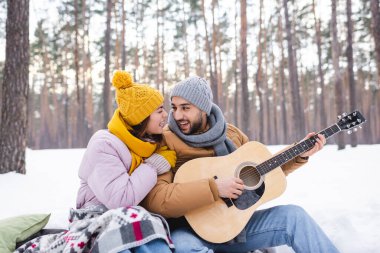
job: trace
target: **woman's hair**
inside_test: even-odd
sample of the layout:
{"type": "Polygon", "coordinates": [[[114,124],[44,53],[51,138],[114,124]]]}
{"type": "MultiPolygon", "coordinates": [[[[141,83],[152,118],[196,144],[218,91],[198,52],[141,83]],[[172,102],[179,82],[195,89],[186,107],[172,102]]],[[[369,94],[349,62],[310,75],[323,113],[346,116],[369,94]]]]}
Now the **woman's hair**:
{"type": "Polygon", "coordinates": [[[146,129],[149,121],[150,120],[150,116],[146,118],[143,121],[137,125],[133,126],[132,134],[136,137],[145,141],[153,142],[156,143],[160,143],[162,140],[162,134],[155,134],[151,135],[146,133],[146,129]]]}

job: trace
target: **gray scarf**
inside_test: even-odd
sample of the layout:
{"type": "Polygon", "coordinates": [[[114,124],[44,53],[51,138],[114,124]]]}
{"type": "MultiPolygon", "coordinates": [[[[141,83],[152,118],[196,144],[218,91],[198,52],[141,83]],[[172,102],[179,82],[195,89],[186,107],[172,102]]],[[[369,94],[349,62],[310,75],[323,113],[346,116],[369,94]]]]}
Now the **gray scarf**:
{"type": "Polygon", "coordinates": [[[177,136],[190,146],[195,147],[213,147],[215,152],[216,156],[221,156],[229,154],[236,149],[233,143],[226,136],[227,126],[223,114],[221,110],[217,105],[213,104],[211,109],[210,116],[208,116],[210,127],[206,132],[200,134],[190,135],[183,134],[179,128],[172,114],[172,110],[169,114],[169,120],[168,118],[169,127],[177,136]]]}

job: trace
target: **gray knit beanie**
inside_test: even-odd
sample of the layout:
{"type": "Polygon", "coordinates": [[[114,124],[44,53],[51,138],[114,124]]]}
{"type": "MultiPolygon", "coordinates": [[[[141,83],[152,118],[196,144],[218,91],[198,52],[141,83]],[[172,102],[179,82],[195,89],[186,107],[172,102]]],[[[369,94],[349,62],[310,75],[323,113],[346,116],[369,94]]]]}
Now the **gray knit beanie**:
{"type": "Polygon", "coordinates": [[[210,87],[207,81],[203,78],[197,76],[193,76],[186,79],[176,84],[172,90],[170,96],[170,98],[177,96],[181,97],[185,99],[196,106],[203,111],[210,115],[211,110],[213,102],[212,103],[213,97],[212,92],[210,87]]]}

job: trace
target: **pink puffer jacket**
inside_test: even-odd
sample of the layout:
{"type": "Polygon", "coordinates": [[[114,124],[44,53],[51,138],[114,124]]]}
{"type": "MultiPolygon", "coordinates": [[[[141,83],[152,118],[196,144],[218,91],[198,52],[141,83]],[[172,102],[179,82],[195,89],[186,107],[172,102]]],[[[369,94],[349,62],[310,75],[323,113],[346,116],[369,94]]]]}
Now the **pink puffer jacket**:
{"type": "Polygon", "coordinates": [[[89,142],[79,169],[80,185],[77,197],[77,201],[76,208],[82,208],[91,205],[103,204],[109,209],[134,205],[138,205],[153,187],[157,181],[157,173],[155,168],[143,162],[131,175],[127,174],[131,163],[131,155],[129,150],[125,144],[118,138],[106,130],[98,130],[92,137],[89,142]]]}

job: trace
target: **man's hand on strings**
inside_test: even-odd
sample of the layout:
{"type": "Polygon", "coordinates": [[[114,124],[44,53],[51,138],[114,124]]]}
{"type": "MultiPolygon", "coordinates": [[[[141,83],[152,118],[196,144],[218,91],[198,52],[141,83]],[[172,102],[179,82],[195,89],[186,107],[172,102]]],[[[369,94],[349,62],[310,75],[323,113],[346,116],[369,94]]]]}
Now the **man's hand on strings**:
{"type": "Polygon", "coordinates": [[[236,199],[241,195],[244,188],[243,180],[239,178],[227,178],[225,179],[216,179],[215,182],[217,186],[219,192],[219,196],[221,197],[228,198],[236,199]]]}

